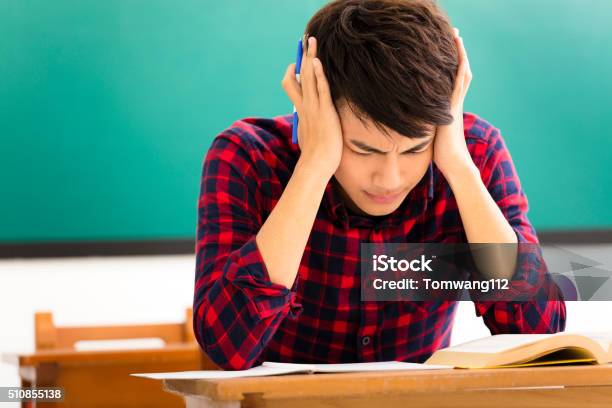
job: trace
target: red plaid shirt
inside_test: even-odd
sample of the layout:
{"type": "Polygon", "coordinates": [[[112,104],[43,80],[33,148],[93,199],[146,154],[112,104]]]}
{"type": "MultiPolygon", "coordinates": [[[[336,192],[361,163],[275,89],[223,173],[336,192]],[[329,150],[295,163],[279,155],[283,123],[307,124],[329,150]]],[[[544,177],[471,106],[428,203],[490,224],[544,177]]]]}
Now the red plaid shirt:
{"type": "MultiPolygon", "coordinates": [[[[360,242],[467,242],[455,199],[449,185],[432,162],[423,178],[394,213],[380,220],[348,213],[336,189],[334,178],[328,183],[303,255],[295,283],[291,289],[271,282],[254,238],[281,196],[299,157],[299,148],[291,143],[292,117],[288,115],[271,118],[249,118],[238,121],[215,138],[205,158],[198,207],[194,328],[198,342],[211,359],[223,369],[246,369],[265,360],[306,363],[335,363],[397,360],[423,363],[436,349],[449,346],[457,302],[443,300],[423,302],[361,302],[360,297],[360,242]]],[[[528,204],[508,151],[498,129],[475,115],[466,113],[464,119],[466,143],[483,181],[517,235],[519,242],[538,243],[536,234],[527,217],[528,204]]],[[[564,330],[566,315],[564,300],[555,284],[548,286],[548,301],[510,302],[474,302],[476,315],[482,316],[491,333],[552,333],[564,330]]]]}

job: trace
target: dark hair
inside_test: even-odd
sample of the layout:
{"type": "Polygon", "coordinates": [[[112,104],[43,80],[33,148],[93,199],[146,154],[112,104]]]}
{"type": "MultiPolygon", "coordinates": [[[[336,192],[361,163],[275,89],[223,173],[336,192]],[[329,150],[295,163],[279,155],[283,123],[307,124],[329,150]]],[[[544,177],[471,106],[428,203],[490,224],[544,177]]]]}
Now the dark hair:
{"type": "Polygon", "coordinates": [[[443,125],[451,123],[450,102],[458,65],[458,54],[451,25],[447,16],[438,6],[435,0],[335,0],[321,8],[309,21],[306,28],[306,34],[317,38],[317,56],[321,61],[330,86],[331,95],[337,108],[339,100],[344,100],[360,120],[371,119],[384,133],[388,134],[385,126],[407,137],[423,137],[427,135],[427,125],[443,125]]]}

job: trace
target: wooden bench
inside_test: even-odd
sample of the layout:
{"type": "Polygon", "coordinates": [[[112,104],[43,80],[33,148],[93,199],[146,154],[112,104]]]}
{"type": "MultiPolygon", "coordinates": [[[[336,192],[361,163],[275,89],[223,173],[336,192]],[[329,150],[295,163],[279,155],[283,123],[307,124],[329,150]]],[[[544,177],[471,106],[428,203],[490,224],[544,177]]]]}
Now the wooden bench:
{"type": "Polygon", "coordinates": [[[35,339],[36,349],[35,353],[16,355],[3,355],[3,361],[18,365],[22,387],[64,387],[65,398],[62,403],[40,403],[25,406],[48,407],[182,407],[183,403],[180,397],[163,392],[154,382],[128,375],[137,372],[157,372],[218,369],[201,351],[195,339],[192,328],[192,309],[187,309],[184,322],[177,323],[142,325],[57,327],[54,323],[52,314],[48,312],[35,313],[35,339]],[[74,348],[77,341],[128,339],[137,339],[141,338],[161,338],[166,344],[161,348],[105,350],[93,350],[81,351],[74,348]]]}

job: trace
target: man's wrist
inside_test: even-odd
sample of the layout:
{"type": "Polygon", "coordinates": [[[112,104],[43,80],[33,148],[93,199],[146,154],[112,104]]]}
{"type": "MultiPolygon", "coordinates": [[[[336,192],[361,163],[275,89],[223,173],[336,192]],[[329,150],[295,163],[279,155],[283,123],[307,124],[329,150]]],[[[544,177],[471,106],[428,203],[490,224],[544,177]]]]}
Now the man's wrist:
{"type": "Polygon", "coordinates": [[[319,181],[324,185],[328,185],[327,184],[333,175],[333,173],[330,174],[330,172],[314,160],[310,160],[304,156],[303,156],[298,159],[293,174],[299,173],[303,177],[310,179],[314,182],[319,181]]]}
{"type": "Polygon", "coordinates": [[[470,162],[458,164],[449,169],[442,172],[446,180],[447,180],[453,191],[457,188],[459,188],[466,183],[477,181],[481,181],[481,177],[480,172],[476,165],[471,161],[470,162]]]}
{"type": "Polygon", "coordinates": [[[300,184],[315,188],[320,188],[324,189],[333,175],[322,169],[311,161],[301,158],[300,157],[295,167],[293,173],[293,177],[299,179],[300,184]]]}

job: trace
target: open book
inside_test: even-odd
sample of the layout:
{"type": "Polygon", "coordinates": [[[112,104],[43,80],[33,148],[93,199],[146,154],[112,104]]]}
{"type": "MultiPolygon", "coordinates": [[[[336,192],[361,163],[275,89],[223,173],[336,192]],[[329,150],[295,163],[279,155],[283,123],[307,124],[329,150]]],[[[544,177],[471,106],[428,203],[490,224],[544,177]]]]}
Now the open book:
{"type": "Polygon", "coordinates": [[[265,362],[261,365],[246,370],[228,371],[217,370],[203,371],[192,371],[161,373],[130,374],[134,376],[161,380],[170,379],[217,379],[266,376],[301,373],[331,373],[354,372],[386,371],[415,370],[448,369],[454,367],[439,365],[428,365],[406,362],[390,361],[386,362],[356,363],[330,364],[297,364],[287,363],[265,362]]]}
{"type": "Polygon", "coordinates": [[[604,333],[568,333],[561,332],[553,334],[499,334],[438,350],[424,363],[438,365],[442,364],[462,368],[493,368],[535,366],[544,365],[580,363],[601,364],[612,363],[612,332],[604,333]]]}

